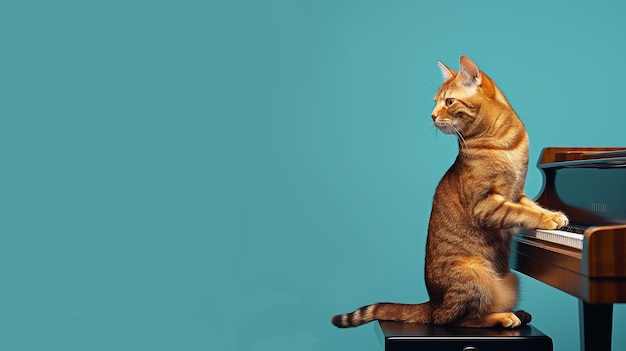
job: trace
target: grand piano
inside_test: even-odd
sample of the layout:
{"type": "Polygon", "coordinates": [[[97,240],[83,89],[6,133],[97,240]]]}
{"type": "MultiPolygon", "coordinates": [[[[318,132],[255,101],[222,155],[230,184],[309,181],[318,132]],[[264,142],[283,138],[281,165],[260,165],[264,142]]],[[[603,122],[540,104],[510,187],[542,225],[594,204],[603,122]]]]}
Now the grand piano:
{"type": "Polygon", "coordinates": [[[581,350],[611,351],[613,304],[626,302],[626,148],[615,148],[551,147],[543,150],[538,165],[544,176],[543,188],[536,201],[546,208],[563,211],[570,220],[570,226],[557,230],[525,230],[515,235],[511,257],[511,268],[578,298],[580,323],[581,350]]]}

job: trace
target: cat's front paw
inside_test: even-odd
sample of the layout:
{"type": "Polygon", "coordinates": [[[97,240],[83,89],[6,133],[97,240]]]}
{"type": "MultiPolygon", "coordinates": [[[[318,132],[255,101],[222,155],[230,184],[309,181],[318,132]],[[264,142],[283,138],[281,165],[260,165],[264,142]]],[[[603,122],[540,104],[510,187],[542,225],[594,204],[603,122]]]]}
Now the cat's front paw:
{"type": "Polygon", "coordinates": [[[569,219],[561,212],[553,212],[549,211],[551,212],[546,212],[542,214],[539,229],[543,229],[552,230],[560,228],[569,224],[569,219]]]}

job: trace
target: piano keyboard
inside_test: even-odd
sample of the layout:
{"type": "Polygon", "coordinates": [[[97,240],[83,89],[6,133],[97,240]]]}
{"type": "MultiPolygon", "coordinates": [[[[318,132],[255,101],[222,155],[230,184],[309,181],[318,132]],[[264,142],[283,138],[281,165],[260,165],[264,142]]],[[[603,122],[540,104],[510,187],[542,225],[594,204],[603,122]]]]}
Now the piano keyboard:
{"type": "Polygon", "coordinates": [[[562,228],[558,230],[552,230],[536,229],[534,233],[534,238],[562,245],[582,250],[583,248],[584,230],[585,232],[586,227],[571,225],[562,228]]]}

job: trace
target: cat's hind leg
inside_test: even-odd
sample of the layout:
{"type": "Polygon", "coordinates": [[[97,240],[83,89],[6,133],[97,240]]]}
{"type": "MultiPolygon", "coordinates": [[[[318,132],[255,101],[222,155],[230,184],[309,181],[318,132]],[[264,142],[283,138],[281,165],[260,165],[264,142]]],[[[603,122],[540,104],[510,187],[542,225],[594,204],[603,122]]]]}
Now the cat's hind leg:
{"type": "Polygon", "coordinates": [[[517,279],[513,273],[509,272],[502,275],[494,271],[491,264],[487,260],[477,257],[463,257],[454,260],[448,275],[452,283],[446,290],[442,302],[433,309],[433,324],[449,324],[470,327],[492,327],[497,326],[505,328],[514,328],[529,322],[531,316],[524,311],[510,312],[517,303],[518,297],[518,286],[517,279]]]}
{"type": "Polygon", "coordinates": [[[497,296],[494,292],[493,284],[499,280],[497,274],[487,260],[477,257],[458,257],[450,261],[446,275],[447,285],[441,301],[430,301],[435,302],[433,307],[432,316],[434,324],[443,325],[455,324],[461,321],[469,319],[474,319],[485,315],[493,310],[493,306],[497,303],[497,296]]]}
{"type": "Polygon", "coordinates": [[[456,326],[467,327],[484,328],[491,327],[514,328],[528,324],[531,320],[530,314],[520,310],[521,311],[509,312],[504,312],[490,313],[484,316],[478,318],[466,320],[455,324],[456,326]]]}
{"type": "Polygon", "coordinates": [[[513,273],[509,272],[489,285],[493,298],[490,312],[474,318],[471,317],[456,324],[456,325],[466,327],[474,327],[478,328],[489,327],[513,328],[528,324],[531,320],[531,315],[524,311],[520,311],[509,312],[516,306],[518,299],[518,283],[517,278],[513,273]]]}

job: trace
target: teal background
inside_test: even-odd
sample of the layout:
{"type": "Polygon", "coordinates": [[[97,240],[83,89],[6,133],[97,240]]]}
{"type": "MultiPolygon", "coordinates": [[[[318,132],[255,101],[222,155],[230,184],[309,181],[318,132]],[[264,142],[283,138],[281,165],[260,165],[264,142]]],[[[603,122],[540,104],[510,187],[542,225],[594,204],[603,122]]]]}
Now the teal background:
{"type": "MultiPolygon", "coordinates": [[[[346,1],[5,1],[0,4],[0,151],[2,163],[0,258],[0,349],[15,350],[382,350],[371,325],[343,331],[330,326],[330,316],[376,301],[424,302],[427,298],[422,273],[427,222],[435,186],[456,155],[456,141],[435,130],[430,117],[434,92],[441,80],[436,60],[458,68],[458,55],[467,54],[497,82],[527,126],[531,141],[531,162],[526,189],[532,197],[539,193],[543,178],[534,165],[544,146],[624,146],[623,86],[626,62],[624,4],[612,1],[346,1]]],[[[533,323],[553,338],[557,351],[578,349],[577,300],[523,276],[521,307],[533,313],[533,323]]],[[[626,308],[615,306],[613,350],[626,349],[626,308]]]]}

